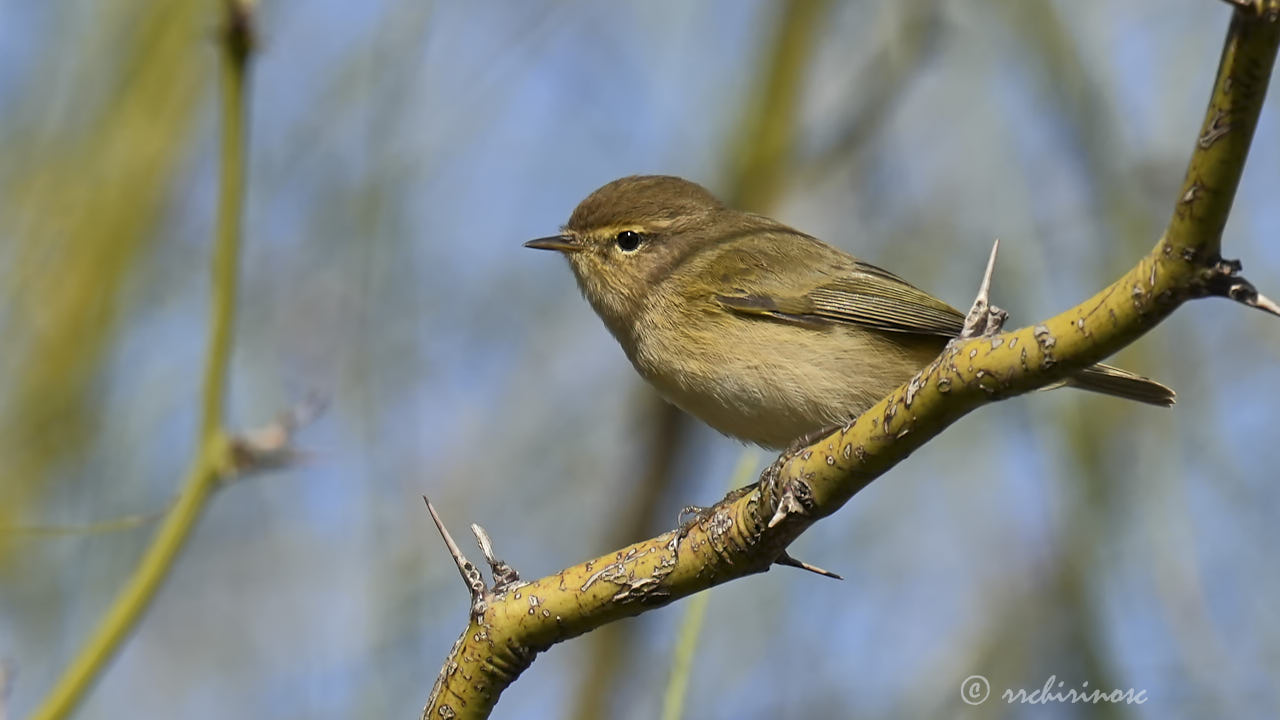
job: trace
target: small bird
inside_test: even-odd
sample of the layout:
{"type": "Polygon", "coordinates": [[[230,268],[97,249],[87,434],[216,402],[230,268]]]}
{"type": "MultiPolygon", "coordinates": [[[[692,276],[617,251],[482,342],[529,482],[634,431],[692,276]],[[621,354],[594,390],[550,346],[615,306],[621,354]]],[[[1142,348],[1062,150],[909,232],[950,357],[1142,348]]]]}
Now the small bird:
{"type": "MultiPolygon", "coordinates": [[[[870,407],[934,359],[963,326],[964,314],[894,275],[772,219],[727,207],[701,185],[673,176],[629,176],[605,184],[580,203],[559,235],[528,241],[526,247],[559,251],[566,257],[582,293],[622,347],[635,369],[669,401],[726,435],[776,450],[844,423],[870,407]]],[[[1160,406],[1172,405],[1175,395],[1168,387],[1129,372],[1101,364],[1084,369],[1066,380],[1066,385],[1160,406]]]]}

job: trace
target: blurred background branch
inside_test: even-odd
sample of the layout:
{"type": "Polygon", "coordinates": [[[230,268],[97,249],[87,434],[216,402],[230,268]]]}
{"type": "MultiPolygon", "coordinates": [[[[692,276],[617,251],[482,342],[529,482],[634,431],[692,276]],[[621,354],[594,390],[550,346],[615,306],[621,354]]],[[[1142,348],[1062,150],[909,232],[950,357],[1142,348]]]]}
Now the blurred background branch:
{"type": "MultiPolygon", "coordinates": [[[[695,666],[694,662],[710,597],[710,591],[696,594],[685,606],[669,668],[667,686],[663,696],[661,720],[679,720],[683,717],[687,693],[695,666]]],[[[757,450],[749,449],[743,451],[726,490],[743,487],[754,480],[759,463],[757,450]]]]}
{"type": "Polygon", "coordinates": [[[212,250],[212,297],[209,321],[209,337],[202,398],[199,449],[182,484],[175,505],[165,517],[134,572],[40,707],[33,713],[33,720],[58,720],[72,713],[126,637],[131,633],[169,573],[218,482],[236,471],[231,445],[223,427],[237,300],[237,283],[245,186],[246,131],[246,74],[253,43],[252,8],[247,0],[226,0],[221,37],[221,160],[217,228],[212,250]]]}
{"type": "MultiPolygon", "coordinates": [[[[84,33],[87,46],[111,50],[108,58],[122,75],[113,86],[92,87],[85,67],[75,65],[59,47],[33,60],[42,83],[26,90],[33,98],[6,125],[4,144],[8,158],[0,175],[0,235],[6,238],[0,257],[7,306],[25,311],[2,313],[8,351],[3,358],[5,414],[0,419],[0,457],[6,458],[0,490],[0,527],[28,514],[56,478],[80,460],[100,422],[92,410],[102,379],[102,363],[122,312],[129,311],[129,288],[134,275],[143,268],[179,168],[190,153],[200,87],[198,68],[187,60],[193,28],[203,16],[197,3],[179,3],[151,12],[121,0],[92,4],[82,18],[56,17],[68,32],[84,33]],[[38,113],[41,107],[67,101],[72,92],[78,99],[79,122],[50,127],[38,113]],[[127,29],[131,41],[117,45],[112,40],[127,29]],[[41,88],[63,97],[39,97],[41,88]]],[[[0,571],[11,577],[24,571],[8,538],[0,534],[0,571]]]]}

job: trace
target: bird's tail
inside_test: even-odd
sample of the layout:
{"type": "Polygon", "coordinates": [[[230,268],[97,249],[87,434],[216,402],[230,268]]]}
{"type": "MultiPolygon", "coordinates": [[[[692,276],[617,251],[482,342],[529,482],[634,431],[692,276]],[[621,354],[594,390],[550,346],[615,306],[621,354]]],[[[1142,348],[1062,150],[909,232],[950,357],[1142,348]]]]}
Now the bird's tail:
{"type": "Polygon", "coordinates": [[[1098,364],[1083,370],[1064,381],[1067,386],[1163,407],[1172,406],[1176,401],[1176,393],[1170,388],[1160,383],[1122,369],[1102,364],[1098,364]]]}

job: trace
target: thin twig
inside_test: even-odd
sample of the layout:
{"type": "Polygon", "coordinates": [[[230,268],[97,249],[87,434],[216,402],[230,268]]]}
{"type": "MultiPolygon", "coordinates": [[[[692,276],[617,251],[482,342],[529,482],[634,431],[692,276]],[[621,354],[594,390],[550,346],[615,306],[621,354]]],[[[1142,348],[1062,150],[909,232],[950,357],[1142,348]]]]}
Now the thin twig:
{"type": "Polygon", "coordinates": [[[135,529],[163,518],[169,509],[145,513],[138,513],[82,524],[48,524],[44,525],[0,527],[0,535],[23,537],[41,537],[88,536],[135,529]]]}

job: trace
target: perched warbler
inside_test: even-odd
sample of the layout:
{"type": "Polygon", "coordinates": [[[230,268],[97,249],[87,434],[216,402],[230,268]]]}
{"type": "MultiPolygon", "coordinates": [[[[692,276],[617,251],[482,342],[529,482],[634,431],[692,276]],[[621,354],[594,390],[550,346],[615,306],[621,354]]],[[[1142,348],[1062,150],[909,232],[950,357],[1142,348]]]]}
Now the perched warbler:
{"type": "MultiPolygon", "coordinates": [[[[673,176],[630,176],[605,184],[577,205],[561,234],[529,241],[524,246],[563,252],[584,296],[620,344],[637,371],[669,401],[727,435],[775,449],[849,421],[927,365],[962,328],[965,315],[896,276],[770,218],[729,208],[698,184],[673,176]]],[[[1160,406],[1172,405],[1175,393],[1160,383],[1099,363],[1068,378],[1067,385],[1160,406]]]]}

